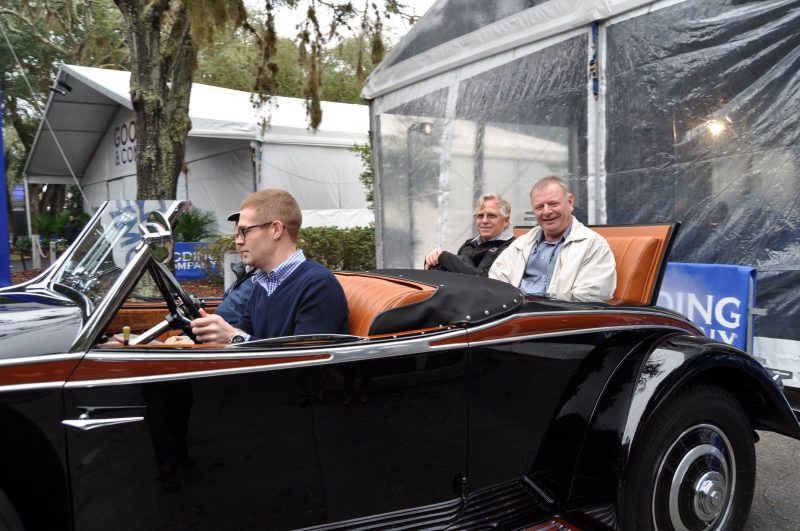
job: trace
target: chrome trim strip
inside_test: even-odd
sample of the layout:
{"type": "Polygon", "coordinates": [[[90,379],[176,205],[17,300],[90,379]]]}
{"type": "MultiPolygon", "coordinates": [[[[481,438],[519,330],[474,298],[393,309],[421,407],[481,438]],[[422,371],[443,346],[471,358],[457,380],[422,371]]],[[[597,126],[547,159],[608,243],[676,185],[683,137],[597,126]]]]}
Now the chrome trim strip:
{"type": "Polygon", "coordinates": [[[347,346],[340,346],[329,349],[316,346],[308,349],[265,353],[249,353],[243,349],[233,352],[220,352],[216,350],[207,350],[202,353],[182,354],[166,354],[148,355],[140,352],[136,355],[109,353],[90,353],[85,358],[96,361],[191,361],[265,359],[327,354],[325,359],[306,360],[302,361],[208,370],[125,378],[70,381],[64,387],[69,389],[132,384],[207,377],[299,368],[337,363],[377,359],[463,348],[467,346],[466,342],[450,345],[431,347],[430,341],[466,335],[466,330],[460,329],[434,336],[426,335],[408,340],[391,340],[347,346]]]}
{"type": "Polygon", "coordinates": [[[625,310],[619,310],[609,307],[608,309],[604,308],[591,310],[570,310],[543,312],[535,312],[512,314],[496,321],[488,322],[467,330],[471,333],[480,331],[507,323],[516,319],[532,317],[568,316],[583,315],[597,315],[610,314],[615,315],[619,314],[624,315],[641,315],[673,319],[677,321],[681,321],[694,328],[700,330],[697,326],[682,315],[659,310],[648,307],[648,311],[641,311],[629,309],[625,310]]]}
{"type": "Polygon", "coordinates": [[[123,424],[144,421],[144,416],[138,416],[136,417],[126,417],[94,420],[90,419],[85,419],[63,420],[61,424],[84,431],[92,430],[97,428],[108,427],[123,424]]]}
{"type": "Polygon", "coordinates": [[[204,371],[182,372],[161,375],[157,375],[91,380],[79,380],[66,382],[64,388],[69,389],[92,388],[101,386],[129,385],[167,381],[171,381],[229,375],[252,372],[262,372],[282,369],[299,368],[328,363],[332,361],[330,357],[326,359],[258,366],[240,367],[204,371]]]}
{"type": "MultiPolygon", "coordinates": [[[[522,341],[563,336],[568,335],[574,335],[590,333],[609,332],[641,329],[643,326],[635,325],[619,325],[621,326],[577,329],[555,332],[549,332],[534,334],[513,336],[506,338],[469,342],[470,347],[495,345],[515,341],[522,341]]],[[[648,325],[646,329],[665,329],[686,332],[686,330],[677,326],[663,325],[648,325]]]]}
{"type": "Polygon", "coordinates": [[[84,353],[65,353],[61,354],[52,354],[18,358],[0,359],[0,368],[10,366],[30,364],[36,364],[68,360],[79,360],[84,357],[84,353]]]}
{"type": "Polygon", "coordinates": [[[52,381],[54,382],[10,385],[0,386],[0,393],[13,392],[27,391],[45,389],[51,389],[62,388],[66,381],[52,381]]]}

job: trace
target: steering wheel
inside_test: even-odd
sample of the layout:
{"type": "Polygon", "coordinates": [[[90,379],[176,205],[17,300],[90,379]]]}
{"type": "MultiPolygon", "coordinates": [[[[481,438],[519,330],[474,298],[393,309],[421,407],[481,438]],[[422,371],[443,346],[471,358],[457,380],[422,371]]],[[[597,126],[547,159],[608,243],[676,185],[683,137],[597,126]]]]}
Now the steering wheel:
{"type": "Polygon", "coordinates": [[[204,301],[186,293],[166,266],[153,260],[148,266],[156,283],[166,302],[169,312],[165,319],[170,328],[181,330],[196,343],[198,338],[192,332],[191,322],[201,316],[199,311],[204,305],[204,301]]]}

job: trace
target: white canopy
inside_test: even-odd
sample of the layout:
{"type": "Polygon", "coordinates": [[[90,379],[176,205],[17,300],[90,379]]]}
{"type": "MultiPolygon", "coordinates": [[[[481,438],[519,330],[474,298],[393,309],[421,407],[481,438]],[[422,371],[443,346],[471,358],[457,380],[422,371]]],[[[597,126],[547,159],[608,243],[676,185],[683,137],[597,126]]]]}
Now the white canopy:
{"type": "MultiPolygon", "coordinates": [[[[365,190],[357,178],[362,169],[361,161],[348,147],[367,141],[369,126],[368,106],[322,101],[323,122],[317,132],[308,128],[304,99],[275,97],[271,105],[258,110],[254,108],[251,93],[194,83],[192,89],[189,113],[192,125],[187,142],[186,157],[190,173],[180,176],[177,195],[179,199],[189,199],[199,208],[216,213],[219,231],[227,230],[226,214],[238,209],[239,202],[246,194],[258,189],[275,187],[289,190],[306,211],[324,210],[329,224],[337,210],[347,211],[340,221],[347,227],[353,218],[352,210],[362,211],[357,220],[370,213],[366,209],[365,190]]],[[[61,64],[25,169],[28,183],[80,183],[91,205],[95,206],[108,199],[131,199],[136,195],[135,140],[135,117],[129,95],[130,72],[61,64]]]]}

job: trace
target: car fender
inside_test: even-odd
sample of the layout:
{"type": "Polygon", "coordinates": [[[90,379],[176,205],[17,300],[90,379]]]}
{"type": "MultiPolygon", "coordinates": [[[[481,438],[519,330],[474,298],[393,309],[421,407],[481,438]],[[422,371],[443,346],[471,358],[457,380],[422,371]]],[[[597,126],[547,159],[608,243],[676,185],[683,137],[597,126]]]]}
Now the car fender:
{"type": "Polygon", "coordinates": [[[753,428],[774,431],[800,439],[800,426],[785,398],[766,370],[749,355],[728,345],[702,337],[683,334],[670,334],[660,338],[647,349],[636,349],[621,362],[599,398],[590,422],[576,467],[567,507],[579,507],[595,501],[614,507],[624,487],[633,446],[652,415],[660,406],[688,386],[702,384],[716,385],[729,391],[739,400],[750,418],[753,428]],[[609,493],[615,493],[613,500],[607,498],[609,493]]]}

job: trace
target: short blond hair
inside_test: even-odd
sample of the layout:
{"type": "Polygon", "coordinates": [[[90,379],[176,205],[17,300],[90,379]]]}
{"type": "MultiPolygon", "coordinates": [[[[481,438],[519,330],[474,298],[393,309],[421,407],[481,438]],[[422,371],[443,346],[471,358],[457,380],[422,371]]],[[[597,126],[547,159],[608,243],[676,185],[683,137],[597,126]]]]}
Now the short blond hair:
{"type": "Polygon", "coordinates": [[[511,206],[509,202],[503,198],[499,194],[493,193],[487,193],[480,196],[476,202],[475,207],[475,211],[476,213],[483,209],[486,201],[495,200],[499,202],[501,214],[505,217],[509,217],[511,214],[511,206]]]}
{"type": "Polygon", "coordinates": [[[532,187],[529,195],[531,196],[535,191],[540,190],[554,184],[560,186],[565,193],[568,197],[570,193],[567,183],[560,177],[551,175],[542,178],[537,181],[532,187]]]}
{"type": "Polygon", "coordinates": [[[266,222],[273,220],[282,221],[292,241],[297,241],[302,223],[302,213],[296,199],[288,192],[281,189],[265,189],[252,193],[241,202],[240,209],[250,208],[254,209],[259,220],[266,222]]]}

